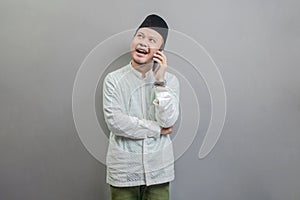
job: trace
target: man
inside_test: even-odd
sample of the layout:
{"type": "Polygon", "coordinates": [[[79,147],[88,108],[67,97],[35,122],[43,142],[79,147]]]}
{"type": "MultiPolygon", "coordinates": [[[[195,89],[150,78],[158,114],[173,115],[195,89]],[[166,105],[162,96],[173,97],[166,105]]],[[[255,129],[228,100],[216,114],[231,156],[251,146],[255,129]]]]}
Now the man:
{"type": "Polygon", "coordinates": [[[109,146],[107,156],[107,181],[110,186],[111,200],[129,200],[133,199],[162,200],[169,200],[169,182],[174,179],[174,162],[172,142],[169,135],[172,131],[174,125],[179,115],[179,83],[176,77],[166,71],[167,67],[167,61],[164,52],[160,50],[164,47],[168,33],[168,24],[160,17],[154,14],[146,17],[135,33],[131,43],[130,48],[132,59],[128,65],[108,74],[104,80],[103,93],[103,108],[105,120],[110,131],[109,146]]]}

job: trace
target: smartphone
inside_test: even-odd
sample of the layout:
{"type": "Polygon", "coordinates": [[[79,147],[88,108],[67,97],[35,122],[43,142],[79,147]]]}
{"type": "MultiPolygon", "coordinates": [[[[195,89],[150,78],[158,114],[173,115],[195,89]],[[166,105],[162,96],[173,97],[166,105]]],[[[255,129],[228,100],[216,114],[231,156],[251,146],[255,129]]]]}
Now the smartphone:
{"type": "MultiPolygon", "coordinates": [[[[158,66],[158,64],[155,60],[153,64],[152,71],[154,72],[158,66]]],[[[160,48],[159,51],[162,51],[163,49],[164,48],[160,48]]]]}

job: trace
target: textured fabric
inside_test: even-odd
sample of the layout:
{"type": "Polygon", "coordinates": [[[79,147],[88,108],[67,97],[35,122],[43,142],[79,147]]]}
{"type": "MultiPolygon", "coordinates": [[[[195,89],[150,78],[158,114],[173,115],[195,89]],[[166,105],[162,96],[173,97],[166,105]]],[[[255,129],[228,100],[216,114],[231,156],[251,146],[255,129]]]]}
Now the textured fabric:
{"type": "Polygon", "coordinates": [[[103,106],[104,116],[110,132],[109,144],[107,156],[107,182],[111,185],[120,187],[144,185],[153,185],[168,182],[174,179],[174,162],[172,142],[169,135],[160,135],[161,127],[169,127],[175,124],[178,117],[179,109],[179,83],[176,77],[170,73],[166,73],[167,86],[163,88],[157,88],[153,86],[154,79],[152,71],[147,72],[145,78],[143,79],[140,72],[136,71],[130,64],[107,75],[104,81],[103,90],[103,106]]]}
{"type": "Polygon", "coordinates": [[[118,187],[110,186],[110,199],[113,200],[169,200],[169,183],[163,183],[165,184],[161,184],[149,186],[141,185],[143,186],[125,187],[118,187]]]}

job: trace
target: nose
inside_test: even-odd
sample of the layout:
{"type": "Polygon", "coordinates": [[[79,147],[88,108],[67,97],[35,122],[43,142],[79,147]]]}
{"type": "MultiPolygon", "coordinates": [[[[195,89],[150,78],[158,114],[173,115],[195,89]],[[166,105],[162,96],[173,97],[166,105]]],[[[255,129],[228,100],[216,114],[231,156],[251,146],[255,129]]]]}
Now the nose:
{"type": "Polygon", "coordinates": [[[142,47],[147,47],[147,43],[146,45],[145,41],[142,41],[137,44],[142,47]]]}

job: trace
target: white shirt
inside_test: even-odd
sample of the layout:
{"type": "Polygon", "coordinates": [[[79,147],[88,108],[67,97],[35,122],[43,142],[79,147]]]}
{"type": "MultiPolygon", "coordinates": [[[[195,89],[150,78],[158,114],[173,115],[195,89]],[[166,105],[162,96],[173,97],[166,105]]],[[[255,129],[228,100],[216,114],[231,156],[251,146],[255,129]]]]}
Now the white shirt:
{"type": "Polygon", "coordinates": [[[155,79],[151,70],[147,72],[145,78],[142,78],[142,74],[133,68],[131,64],[128,65],[108,74],[104,80],[103,91],[103,108],[105,120],[110,131],[109,145],[107,156],[107,183],[116,187],[120,187],[158,184],[168,182],[174,179],[174,160],[172,142],[169,135],[160,135],[161,127],[169,127],[175,124],[179,114],[179,83],[177,78],[166,71],[165,77],[168,86],[156,88],[153,84],[155,79]]]}

